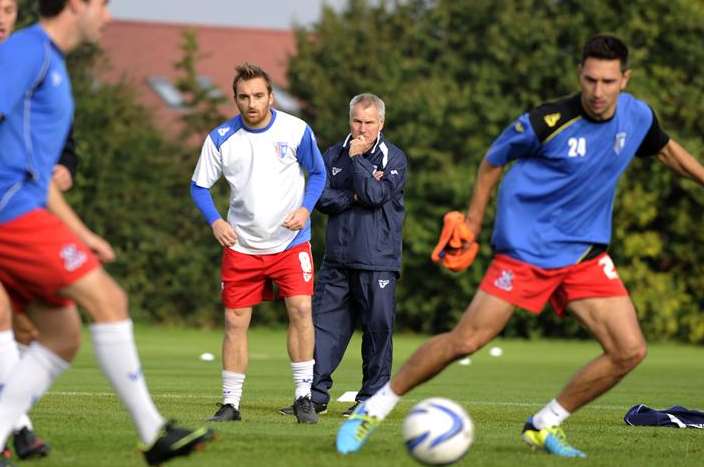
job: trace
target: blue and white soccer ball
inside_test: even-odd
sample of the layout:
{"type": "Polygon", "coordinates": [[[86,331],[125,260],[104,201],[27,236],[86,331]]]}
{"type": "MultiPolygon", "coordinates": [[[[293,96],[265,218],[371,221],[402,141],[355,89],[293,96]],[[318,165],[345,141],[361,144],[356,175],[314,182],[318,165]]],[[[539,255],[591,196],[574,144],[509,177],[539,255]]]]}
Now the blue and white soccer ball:
{"type": "Polygon", "coordinates": [[[456,462],[466,454],[474,439],[474,425],[470,417],[462,407],[453,401],[443,398],[430,398],[422,401],[413,407],[406,417],[403,424],[403,437],[409,454],[421,463],[433,465],[446,465],[456,462]]]}

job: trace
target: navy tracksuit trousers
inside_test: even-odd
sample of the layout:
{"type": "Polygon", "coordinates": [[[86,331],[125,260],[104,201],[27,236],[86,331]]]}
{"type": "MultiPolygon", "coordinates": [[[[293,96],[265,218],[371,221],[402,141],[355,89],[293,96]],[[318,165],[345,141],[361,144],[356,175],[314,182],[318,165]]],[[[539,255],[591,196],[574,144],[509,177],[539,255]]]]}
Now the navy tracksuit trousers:
{"type": "Polygon", "coordinates": [[[353,269],[333,266],[324,262],[316,278],[315,292],[312,305],[315,330],[315,362],[312,395],[313,402],[328,404],[330,397],[329,391],[333,384],[332,375],[341,361],[358,322],[361,324],[363,335],[361,352],[363,365],[362,385],[356,397],[358,401],[366,400],[390,380],[392,361],[392,337],[395,315],[395,292],[398,273],[394,271],[377,271],[353,269]]]}

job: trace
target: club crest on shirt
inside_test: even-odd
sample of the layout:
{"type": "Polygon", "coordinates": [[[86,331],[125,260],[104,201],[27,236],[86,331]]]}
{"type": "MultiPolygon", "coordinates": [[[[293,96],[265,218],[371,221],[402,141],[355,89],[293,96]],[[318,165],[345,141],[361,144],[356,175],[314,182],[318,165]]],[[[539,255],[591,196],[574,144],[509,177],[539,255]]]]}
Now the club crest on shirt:
{"type": "Polygon", "coordinates": [[[502,270],[499,278],[494,281],[494,285],[498,288],[508,292],[512,291],[513,285],[513,272],[509,270],[502,270]]]}
{"type": "Polygon", "coordinates": [[[289,146],[287,142],[277,142],[276,145],[276,151],[280,158],[285,158],[288,152],[289,146]]]}
{"type": "Polygon", "coordinates": [[[616,134],[614,142],[613,148],[617,155],[621,153],[621,152],[625,146],[626,140],[626,136],[627,136],[626,132],[620,132],[616,134]]]}

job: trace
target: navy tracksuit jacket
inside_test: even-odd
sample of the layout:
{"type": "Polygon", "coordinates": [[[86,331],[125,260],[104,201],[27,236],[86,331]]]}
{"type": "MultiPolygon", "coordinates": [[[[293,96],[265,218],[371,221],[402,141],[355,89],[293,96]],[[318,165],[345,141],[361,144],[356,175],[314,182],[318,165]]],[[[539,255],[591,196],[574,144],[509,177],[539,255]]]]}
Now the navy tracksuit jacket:
{"type": "Polygon", "coordinates": [[[392,337],[395,314],[395,289],[401,266],[402,228],[404,217],[404,188],[406,179],[407,163],[405,154],[381,135],[368,153],[351,158],[348,153],[350,134],[345,140],[328,149],[324,155],[327,174],[326,186],[316,206],[318,210],[328,215],[325,252],[322,265],[317,277],[313,302],[313,318],[315,326],[315,362],[312,398],[317,403],[329,403],[333,373],[341,361],[357,323],[361,323],[363,334],[362,348],[363,374],[362,386],[357,395],[357,401],[366,400],[390,379],[392,360],[392,337]],[[376,180],[373,175],[376,170],[384,171],[382,180],[376,180]]]}

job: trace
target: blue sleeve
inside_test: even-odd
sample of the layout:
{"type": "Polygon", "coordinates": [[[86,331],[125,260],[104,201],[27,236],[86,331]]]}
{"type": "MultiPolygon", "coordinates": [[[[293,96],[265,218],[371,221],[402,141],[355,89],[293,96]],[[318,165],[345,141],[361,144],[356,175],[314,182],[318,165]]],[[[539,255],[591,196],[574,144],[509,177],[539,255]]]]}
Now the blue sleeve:
{"type": "Polygon", "coordinates": [[[385,203],[393,199],[397,194],[403,190],[406,182],[407,162],[405,154],[399,150],[394,150],[390,155],[388,163],[384,169],[384,174],[381,180],[376,180],[373,175],[375,168],[368,160],[360,156],[353,157],[353,185],[360,202],[364,205],[371,207],[379,207],[385,203]]]}
{"type": "Polygon", "coordinates": [[[353,204],[354,198],[354,194],[352,190],[338,189],[330,187],[331,173],[330,173],[332,164],[331,159],[339,152],[339,146],[332,146],[323,157],[326,169],[326,178],[325,187],[317,203],[316,208],[320,211],[328,215],[337,214],[350,208],[353,204]]]}
{"type": "Polygon", "coordinates": [[[321,154],[312,131],[307,125],[306,129],[297,150],[297,158],[302,167],[307,171],[309,176],[307,181],[304,196],[303,205],[311,214],[325,186],[326,180],[326,176],[325,165],[321,154]]]}
{"type": "Polygon", "coordinates": [[[206,188],[201,187],[192,181],[190,188],[191,196],[194,203],[210,226],[215,221],[221,218],[221,217],[216,207],[210,191],[206,188]]]}
{"type": "Polygon", "coordinates": [[[514,122],[506,128],[490,147],[485,157],[488,162],[495,167],[502,166],[516,159],[523,158],[527,158],[536,155],[541,145],[530,123],[529,116],[527,113],[522,115],[514,122]]]}
{"type": "Polygon", "coordinates": [[[42,42],[34,41],[27,33],[13,35],[6,41],[0,45],[0,95],[0,122],[18,105],[27,91],[31,89],[39,83],[48,69],[49,57],[45,50],[42,50],[42,42]]]}

